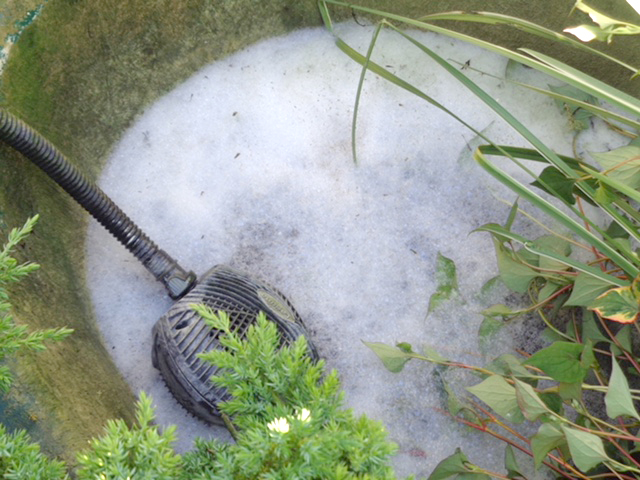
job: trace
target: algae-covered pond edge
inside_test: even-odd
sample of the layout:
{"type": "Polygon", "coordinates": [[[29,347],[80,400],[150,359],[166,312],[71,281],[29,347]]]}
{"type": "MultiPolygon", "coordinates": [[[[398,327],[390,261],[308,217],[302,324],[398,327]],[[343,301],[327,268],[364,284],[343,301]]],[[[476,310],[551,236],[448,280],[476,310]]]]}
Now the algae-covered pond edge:
{"type": "Polygon", "coordinates": [[[2,31],[5,29],[0,29],[0,38],[3,42],[0,46],[0,75],[1,75],[8,57],[11,46],[17,42],[23,30],[31,24],[38,16],[42,10],[44,4],[40,4],[28,11],[22,20],[14,21],[15,31],[8,33],[2,39],[2,31]]]}

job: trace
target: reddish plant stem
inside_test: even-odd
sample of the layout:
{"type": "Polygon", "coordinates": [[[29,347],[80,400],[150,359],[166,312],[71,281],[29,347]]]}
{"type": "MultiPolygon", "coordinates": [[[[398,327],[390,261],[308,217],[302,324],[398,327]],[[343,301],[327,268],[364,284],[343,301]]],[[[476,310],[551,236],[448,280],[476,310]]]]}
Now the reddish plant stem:
{"type": "Polygon", "coordinates": [[[624,456],[635,465],[635,466],[640,468],[640,463],[634,458],[632,456],[627,450],[622,447],[612,438],[608,438],[609,442],[613,444],[620,452],[623,456],[624,456]]]}
{"type": "MultiPolygon", "coordinates": [[[[614,445],[620,452],[624,456],[634,464],[638,467],[640,467],[640,463],[633,458],[628,451],[621,447],[615,438],[619,438],[618,435],[611,432],[607,432],[602,426],[600,420],[595,422],[595,424],[601,433],[601,435],[605,437],[607,441],[614,445]]],[[[627,433],[630,438],[628,439],[634,438],[624,426],[622,423],[622,427],[620,430],[627,433]]],[[[610,424],[609,427],[613,427],[610,424]]]]}
{"type": "MultiPolygon", "coordinates": [[[[454,416],[447,412],[437,408],[435,410],[445,415],[452,417],[457,421],[465,425],[492,436],[505,443],[519,450],[528,456],[533,457],[533,453],[526,448],[514,442],[510,439],[488,428],[484,425],[479,425],[460,417],[454,416]]],[[[566,478],[572,479],[577,477],[584,480],[588,480],[589,478],[578,471],[570,465],[548,452],[547,456],[562,465],[568,470],[576,476],[574,477],[567,472],[547,461],[543,460],[542,463],[560,475],[566,478]]]]}
{"type": "Polygon", "coordinates": [[[509,427],[501,422],[492,413],[476,403],[476,402],[471,401],[474,407],[479,410],[489,418],[491,422],[495,423],[506,430],[511,434],[515,436],[520,440],[526,443],[529,443],[529,440],[525,437],[509,427]]]}
{"type": "Polygon", "coordinates": [[[612,333],[604,320],[600,315],[596,313],[599,320],[601,324],[611,339],[621,350],[628,361],[632,364],[636,371],[640,373],[640,366],[636,361],[623,347],[617,339],[612,333]]]}

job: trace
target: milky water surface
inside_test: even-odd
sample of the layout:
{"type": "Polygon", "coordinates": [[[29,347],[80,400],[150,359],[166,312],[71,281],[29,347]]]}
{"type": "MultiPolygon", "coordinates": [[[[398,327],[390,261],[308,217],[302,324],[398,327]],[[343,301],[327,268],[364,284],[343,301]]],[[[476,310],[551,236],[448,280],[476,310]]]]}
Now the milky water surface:
{"type": "MultiPolygon", "coordinates": [[[[478,312],[492,303],[505,301],[507,290],[498,287],[489,298],[476,295],[482,285],[497,274],[492,243],[487,234],[469,232],[488,222],[504,222],[510,207],[498,200],[515,198],[472,162],[471,151],[478,144],[473,133],[436,108],[370,74],[366,76],[357,126],[358,165],[351,156],[351,121],[360,68],[340,51],[327,31],[313,28],[268,40],[207,67],[148,108],[118,142],[100,180],[100,185],[155,241],[185,267],[201,274],[220,262],[241,269],[274,284],[289,297],[301,314],[322,357],[340,373],[348,406],[383,422],[400,448],[394,463],[399,475],[428,475],[438,462],[459,446],[478,464],[500,468],[504,447],[483,436],[470,434],[433,408],[442,407],[439,376],[429,364],[409,364],[401,374],[389,374],[362,341],[412,343],[417,350],[428,344],[448,358],[481,364],[488,358],[479,348],[476,334],[482,318],[478,312]],[[427,316],[429,298],[436,288],[435,267],[438,252],[456,262],[462,297],[427,316]]],[[[104,339],[120,369],[135,391],[145,390],[154,397],[160,424],[179,424],[179,449],[188,449],[194,435],[228,437],[223,429],[209,427],[192,418],[174,401],[151,364],[151,326],[172,305],[162,288],[125,249],[93,222],[87,244],[89,285],[104,339]]],[[[415,34],[441,56],[457,64],[560,153],[571,154],[571,133],[560,109],[550,100],[526,91],[505,80],[506,76],[547,84],[529,70],[508,66],[505,60],[447,38],[429,34],[415,34]]],[[[524,145],[518,137],[451,77],[398,35],[383,32],[374,56],[377,62],[416,84],[496,142],[524,145]]],[[[365,52],[373,29],[347,23],[336,28],[353,45],[365,52]]],[[[518,336],[504,335],[491,349],[491,356],[510,351],[518,336]]],[[[539,234],[522,221],[517,226],[524,233],[539,234]]]]}

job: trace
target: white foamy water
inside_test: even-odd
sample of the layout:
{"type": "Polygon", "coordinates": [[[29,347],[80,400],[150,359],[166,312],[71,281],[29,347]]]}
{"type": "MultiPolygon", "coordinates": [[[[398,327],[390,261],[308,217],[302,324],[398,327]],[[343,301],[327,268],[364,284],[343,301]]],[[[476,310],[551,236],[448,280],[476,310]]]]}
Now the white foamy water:
{"type": "MultiPolygon", "coordinates": [[[[301,314],[322,357],[339,371],[349,407],[384,422],[400,450],[394,462],[398,475],[426,475],[458,446],[477,464],[500,469],[505,447],[484,436],[469,433],[433,408],[442,406],[437,375],[429,364],[410,363],[401,374],[389,374],[361,341],[410,342],[416,349],[429,344],[446,357],[480,364],[487,360],[479,350],[476,334],[482,318],[478,312],[492,303],[504,301],[505,289],[498,289],[490,299],[474,295],[486,281],[498,274],[489,234],[468,234],[486,222],[504,222],[509,208],[494,197],[514,198],[472,162],[474,134],[434,107],[369,74],[365,82],[357,131],[359,165],[351,157],[351,118],[360,68],[336,48],[332,36],[323,29],[310,29],[267,40],[205,68],[149,108],[121,138],[99,182],[105,191],[163,248],[187,268],[201,274],[217,263],[227,264],[264,279],[286,293],[301,314]],[[456,262],[463,299],[427,316],[428,301],[435,288],[435,266],[438,251],[456,262]]],[[[135,392],[143,389],[154,397],[160,424],[178,424],[179,449],[188,449],[194,435],[228,437],[223,429],[208,427],[188,416],[167,391],[150,359],[152,325],[172,305],[161,285],[94,221],[88,239],[88,282],[106,345],[135,392]]],[[[571,135],[566,120],[553,102],[505,82],[505,60],[441,36],[415,34],[443,57],[458,62],[472,79],[482,85],[560,153],[571,154],[571,135]]],[[[429,93],[497,142],[522,145],[522,141],[450,76],[399,36],[383,32],[373,59],[429,93]]],[[[350,43],[365,52],[373,29],[348,24],[337,27],[350,43]]],[[[492,347],[492,356],[511,350],[510,336],[492,347]]],[[[510,74],[547,84],[523,67],[510,74]]],[[[531,227],[521,223],[520,229],[531,232],[531,227]]]]}

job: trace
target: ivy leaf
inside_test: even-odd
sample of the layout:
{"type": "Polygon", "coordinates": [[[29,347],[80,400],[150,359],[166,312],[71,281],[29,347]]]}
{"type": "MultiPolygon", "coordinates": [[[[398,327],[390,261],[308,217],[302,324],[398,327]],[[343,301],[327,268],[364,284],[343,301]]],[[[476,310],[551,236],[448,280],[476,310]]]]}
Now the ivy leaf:
{"type": "Polygon", "coordinates": [[[594,315],[591,311],[587,310],[583,310],[582,323],[582,337],[583,341],[590,340],[594,344],[600,342],[604,342],[611,343],[611,340],[607,337],[603,335],[595,321],[594,315]]]}
{"type": "Polygon", "coordinates": [[[539,396],[548,408],[555,413],[562,414],[563,410],[563,399],[558,393],[548,392],[546,393],[540,393],[539,396]]]}
{"type": "MultiPolygon", "coordinates": [[[[556,341],[563,341],[567,339],[558,332],[547,327],[540,333],[541,338],[548,343],[552,343],[556,341]]],[[[572,338],[575,338],[571,335],[568,335],[572,338]]]]}
{"type": "Polygon", "coordinates": [[[531,372],[522,366],[521,361],[511,354],[503,354],[485,366],[485,368],[502,376],[514,376],[520,378],[529,378],[532,376],[531,372]]]}
{"type": "MultiPolygon", "coordinates": [[[[548,85],[549,89],[555,93],[578,100],[582,102],[597,105],[597,98],[590,94],[570,85],[564,85],[558,86],[548,85]]],[[[555,103],[562,107],[568,108],[573,113],[580,110],[585,111],[591,116],[594,115],[578,106],[570,105],[560,100],[555,100],[555,103]]]]}
{"type": "Polygon", "coordinates": [[[536,421],[541,416],[548,413],[548,409],[545,404],[535,391],[532,386],[519,380],[514,378],[515,387],[517,402],[520,410],[526,419],[532,422],[536,421]]]}
{"type": "Polygon", "coordinates": [[[612,372],[610,378],[607,392],[605,396],[605,402],[607,414],[610,418],[614,419],[622,415],[633,417],[640,420],[638,413],[633,404],[633,401],[626,376],[623,373],[614,356],[613,355],[612,366],[612,372]]]}
{"type": "Polygon", "coordinates": [[[571,383],[582,382],[589,368],[585,367],[581,364],[582,354],[585,347],[581,344],[569,342],[554,342],[553,344],[537,352],[526,360],[524,364],[531,365],[540,369],[555,380],[564,383],[571,383]]]}
{"type": "Polygon", "coordinates": [[[521,423],[524,419],[517,402],[516,392],[515,388],[511,385],[500,375],[491,375],[480,383],[471,387],[467,387],[466,390],[473,394],[489,406],[497,413],[507,420],[516,423],[521,423]]]}
{"type": "MultiPolygon", "coordinates": [[[[541,250],[547,250],[562,256],[567,257],[571,254],[571,246],[569,242],[565,240],[552,235],[544,235],[534,240],[533,244],[541,250]]],[[[543,256],[539,256],[538,267],[548,270],[557,270],[562,271],[567,270],[569,266],[558,260],[553,259],[543,256]]]]}
{"type": "MultiPolygon", "coordinates": [[[[531,266],[535,267],[539,267],[540,260],[541,258],[538,254],[531,251],[525,248],[521,248],[515,252],[516,257],[516,261],[522,262],[531,266]]],[[[540,273],[537,274],[540,276],[540,273]]],[[[535,244],[535,242],[532,243],[535,244]]]]}
{"type": "Polygon", "coordinates": [[[455,263],[450,259],[438,252],[437,256],[435,277],[438,284],[436,292],[431,295],[428,308],[428,315],[446,301],[459,295],[456,268],[455,263]]]}
{"type": "Polygon", "coordinates": [[[631,285],[624,287],[618,287],[610,289],[596,298],[588,307],[591,310],[595,311],[603,318],[621,323],[632,323],[637,319],[640,312],[640,308],[637,297],[635,297],[631,285]]]}
{"type": "MultiPolygon", "coordinates": [[[[538,303],[542,302],[548,299],[559,290],[563,286],[556,283],[549,281],[547,281],[543,287],[538,293],[538,303]]],[[[563,264],[562,269],[567,269],[568,267],[563,264]]]]}
{"type": "MultiPolygon", "coordinates": [[[[616,220],[612,220],[609,225],[605,231],[611,238],[625,238],[623,239],[629,238],[629,234],[616,220]]],[[[628,220],[625,216],[624,218],[628,220]]]]}
{"type": "Polygon", "coordinates": [[[588,371],[592,366],[596,365],[597,362],[593,350],[593,344],[591,340],[587,340],[583,345],[583,350],[580,356],[580,366],[584,369],[588,371]]]}
{"type": "Polygon", "coordinates": [[[441,378],[443,390],[447,400],[447,409],[451,415],[455,417],[459,412],[465,408],[464,404],[457,396],[453,390],[445,380],[441,378]]]}
{"type": "Polygon", "coordinates": [[[463,478],[466,480],[472,479],[477,480],[490,480],[491,476],[484,474],[472,472],[468,466],[470,463],[467,458],[458,447],[455,453],[441,461],[436,467],[428,478],[428,480],[444,480],[452,478],[463,478]]]}
{"type": "Polygon", "coordinates": [[[605,175],[622,183],[634,189],[640,188],[640,146],[628,145],[608,152],[600,153],[591,153],[592,157],[603,167],[605,175]]]}
{"type": "Polygon", "coordinates": [[[578,131],[584,130],[589,128],[589,121],[594,115],[587,110],[582,108],[577,108],[571,116],[571,126],[573,130],[578,131]]]}
{"type": "Polygon", "coordinates": [[[479,299],[483,299],[491,295],[495,288],[501,283],[499,275],[493,277],[486,282],[480,289],[478,297],[479,299]]]}
{"type": "Polygon", "coordinates": [[[550,423],[543,423],[536,434],[531,437],[531,444],[534,460],[534,465],[537,470],[540,467],[546,456],[550,451],[563,445],[567,442],[562,431],[554,425],[550,423]]]}
{"type": "Polygon", "coordinates": [[[514,453],[513,449],[511,445],[507,444],[505,450],[505,467],[508,473],[507,476],[511,479],[522,478],[526,478],[521,472],[514,453]]]}
{"type": "Polygon", "coordinates": [[[406,363],[414,356],[407,352],[403,351],[403,349],[391,346],[383,343],[375,342],[366,342],[362,342],[375,353],[380,359],[385,367],[390,371],[394,373],[397,373],[401,371],[406,363]]]}
{"type": "Polygon", "coordinates": [[[578,468],[583,472],[587,472],[602,462],[610,460],[605,451],[601,438],[593,434],[572,428],[563,426],[562,429],[565,435],[573,461],[578,468]]]}
{"type": "Polygon", "coordinates": [[[573,194],[575,180],[567,177],[555,167],[547,167],[542,171],[537,180],[531,183],[531,185],[540,189],[547,193],[556,197],[570,204],[574,204],[576,200],[573,194]]]}
{"type": "Polygon", "coordinates": [[[574,399],[576,400],[580,400],[582,396],[582,381],[571,383],[565,383],[559,382],[558,387],[558,392],[560,396],[563,400],[570,400],[574,399]]]}
{"type": "Polygon", "coordinates": [[[598,296],[611,287],[611,284],[593,276],[585,273],[579,273],[575,280],[570,297],[568,299],[565,303],[566,306],[581,306],[585,307],[595,300],[598,296]]]}
{"type": "Polygon", "coordinates": [[[615,337],[618,343],[628,352],[632,352],[631,333],[631,325],[626,325],[619,330],[615,337]]]}
{"type": "Polygon", "coordinates": [[[427,356],[427,361],[429,361],[435,363],[444,363],[449,361],[444,357],[439,354],[434,348],[429,346],[425,346],[423,349],[423,353],[426,358],[427,356]]]}
{"type": "Polygon", "coordinates": [[[515,260],[514,257],[518,258],[517,254],[511,251],[495,240],[494,240],[498,262],[500,277],[507,287],[516,292],[521,293],[526,293],[531,282],[535,278],[539,276],[539,273],[524,264],[520,261],[515,260]]]}
{"type": "Polygon", "coordinates": [[[612,203],[618,198],[615,192],[607,185],[599,181],[598,180],[597,185],[595,192],[594,200],[600,205],[609,205],[612,203]]]}
{"type": "Polygon", "coordinates": [[[489,316],[485,316],[478,330],[478,341],[482,351],[486,353],[486,349],[490,348],[490,343],[493,337],[504,327],[505,323],[493,317],[489,316]]]}
{"type": "Polygon", "coordinates": [[[611,245],[619,251],[625,252],[630,251],[634,250],[633,249],[630,238],[624,238],[618,237],[616,238],[612,238],[611,241],[611,245]]]}
{"type": "Polygon", "coordinates": [[[458,447],[455,453],[440,462],[433,471],[429,477],[429,480],[444,480],[460,473],[467,473],[468,471],[465,467],[465,463],[469,462],[466,456],[458,447]]]}

